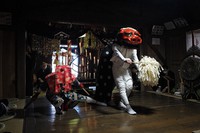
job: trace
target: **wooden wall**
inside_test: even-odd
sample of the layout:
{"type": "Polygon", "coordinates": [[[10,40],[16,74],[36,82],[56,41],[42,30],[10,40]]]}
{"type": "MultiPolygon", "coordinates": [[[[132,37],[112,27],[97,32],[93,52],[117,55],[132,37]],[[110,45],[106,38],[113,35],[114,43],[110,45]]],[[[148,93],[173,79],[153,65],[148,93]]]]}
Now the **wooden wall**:
{"type": "Polygon", "coordinates": [[[11,31],[0,31],[0,45],[1,49],[0,54],[0,97],[4,98],[11,97],[16,97],[16,55],[15,38],[15,33],[11,31]]]}
{"type": "Polygon", "coordinates": [[[178,33],[172,36],[171,34],[171,36],[167,36],[166,39],[166,45],[165,43],[166,47],[165,46],[166,56],[167,54],[166,59],[167,63],[171,70],[175,71],[176,73],[179,70],[181,63],[182,62],[186,55],[186,32],[181,32],[183,33],[178,33]]]}
{"type": "Polygon", "coordinates": [[[3,42],[2,35],[2,30],[0,33],[0,97],[3,97],[3,91],[2,87],[3,89],[2,85],[3,87],[2,82],[3,84],[2,80],[2,76],[3,78],[2,73],[3,70],[2,65],[2,58],[3,44],[2,46],[3,42]]]}
{"type": "Polygon", "coordinates": [[[152,45],[152,39],[151,30],[147,28],[145,28],[142,36],[143,38],[143,43],[141,46],[141,55],[146,55],[154,58],[162,65],[167,65],[170,70],[174,72],[177,84],[180,82],[179,73],[178,73],[181,63],[183,60],[186,54],[186,29],[177,29],[169,31],[164,31],[166,32],[162,35],[156,37],[160,38],[160,45],[152,45]]]}

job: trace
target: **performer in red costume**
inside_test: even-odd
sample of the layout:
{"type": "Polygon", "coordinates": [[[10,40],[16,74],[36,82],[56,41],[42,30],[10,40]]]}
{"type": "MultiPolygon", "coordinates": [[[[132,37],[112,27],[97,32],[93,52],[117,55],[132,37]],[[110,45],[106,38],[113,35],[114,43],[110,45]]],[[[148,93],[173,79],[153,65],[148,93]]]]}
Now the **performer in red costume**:
{"type": "Polygon", "coordinates": [[[119,107],[124,109],[124,110],[130,114],[134,115],[136,113],[132,108],[130,105],[128,98],[132,90],[133,86],[133,84],[132,71],[130,66],[133,65],[137,70],[138,65],[136,64],[134,64],[134,62],[138,62],[137,49],[140,43],[141,45],[142,41],[140,33],[136,30],[130,27],[125,27],[127,28],[121,28],[117,36],[117,41],[116,43],[112,45],[113,55],[111,59],[109,59],[113,62],[112,69],[113,77],[116,85],[119,90],[120,95],[121,99],[119,103],[119,107]]]}
{"type": "Polygon", "coordinates": [[[74,102],[75,101],[85,101],[88,103],[92,103],[104,106],[106,106],[106,104],[95,100],[92,98],[91,97],[76,93],[73,89],[76,87],[82,88],[83,90],[83,84],[81,84],[71,72],[71,67],[67,65],[58,65],[56,68],[55,72],[48,75],[45,78],[48,84],[48,89],[46,93],[46,96],[49,101],[53,104],[56,110],[56,114],[62,114],[63,109],[64,110],[66,110],[70,107],[69,106],[70,101],[74,102]]]}

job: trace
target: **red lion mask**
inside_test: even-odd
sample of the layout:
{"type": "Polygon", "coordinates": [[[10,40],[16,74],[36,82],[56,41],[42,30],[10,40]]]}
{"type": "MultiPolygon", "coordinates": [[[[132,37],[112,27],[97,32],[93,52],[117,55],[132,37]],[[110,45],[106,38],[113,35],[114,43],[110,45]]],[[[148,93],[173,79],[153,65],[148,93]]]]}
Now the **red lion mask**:
{"type": "Polygon", "coordinates": [[[121,40],[127,43],[128,44],[130,44],[137,45],[142,43],[141,35],[137,30],[130,27],[125,27],[127,28],[121,28],[119,32],[118,33],[119,36],[118,36],[120,40],[121,40]]]}

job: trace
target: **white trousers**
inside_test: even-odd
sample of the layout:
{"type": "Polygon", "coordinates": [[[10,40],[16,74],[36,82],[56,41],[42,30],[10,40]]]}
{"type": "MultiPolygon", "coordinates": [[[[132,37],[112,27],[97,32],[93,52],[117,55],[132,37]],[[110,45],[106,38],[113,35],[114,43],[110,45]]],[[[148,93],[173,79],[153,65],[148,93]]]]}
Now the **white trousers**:
{"type": "Polygon", "coordinates": [[[129,103],[129,102],[128,98],[131,92],[133,87],[133,83],[132,74],[131,70],[128,68],[118,67],[120,66],[116,63],[113,63],[113,65],[112,69],[113,75],[115,82],[116,85],[119,90],[120,95],[121,99],[122,102],[126,105],[130,104],[129,103]]]}

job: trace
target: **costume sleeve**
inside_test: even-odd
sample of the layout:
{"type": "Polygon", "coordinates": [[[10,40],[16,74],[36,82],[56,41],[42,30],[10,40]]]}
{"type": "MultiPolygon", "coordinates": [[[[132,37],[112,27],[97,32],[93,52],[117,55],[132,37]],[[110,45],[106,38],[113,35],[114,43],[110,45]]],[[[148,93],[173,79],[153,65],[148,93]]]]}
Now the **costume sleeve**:
{"type": "Polygon", "coordinates": [[[137,49],[133,49],[133,60],[134,62],[138,62],[139,60],[137,54],[137,49]]]}
{"type": "Polygon", "coordinates": [[[127,59],[121,54],[122,53],[118,50],[117,45],[113,45],[112,49],[113,49],[114,54],[119,57],[122,61],[125,61],[127,59]]]}

